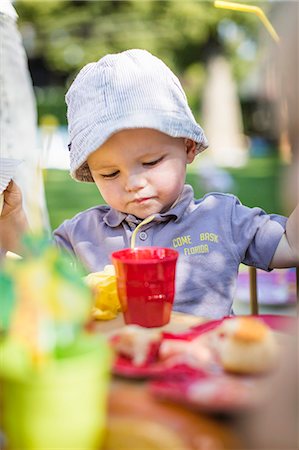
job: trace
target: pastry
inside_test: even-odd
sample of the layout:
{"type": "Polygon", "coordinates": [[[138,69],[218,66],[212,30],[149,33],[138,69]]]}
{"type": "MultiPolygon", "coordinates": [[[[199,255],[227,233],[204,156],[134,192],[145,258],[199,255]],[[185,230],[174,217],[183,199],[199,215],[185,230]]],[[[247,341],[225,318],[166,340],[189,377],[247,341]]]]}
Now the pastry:
{"type": "Polygon", "coordinates": [[[111,345],[118,355],[124,356],[132,360],[132,363],[136,366],[140,366],[150,362],[155,359],[156,359],[162,338],[162,334],[161,331],[144,328],[138,325],[127,325],[116,333],[111,340],[111,345]]]}
{"type": "Polygon", "coordinates": [[[257,318],[253,317],[236,317],[223,321],[216,331],[217,337],[215,347],[221,364],[226,371],[238,373],[255,374],[268,371],[275,367],[278,358],[278,346],[273,332],[264,322],[257,318]]]}

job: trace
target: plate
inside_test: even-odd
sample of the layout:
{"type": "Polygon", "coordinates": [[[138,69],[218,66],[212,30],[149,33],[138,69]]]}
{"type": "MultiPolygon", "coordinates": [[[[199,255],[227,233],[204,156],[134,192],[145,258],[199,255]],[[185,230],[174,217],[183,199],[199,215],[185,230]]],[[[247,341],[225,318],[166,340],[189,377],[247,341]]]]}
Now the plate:
{"type": "Polygon", "coordinates": [[[200,411],[213,413],[232,414],[253,410],[263,402],[267,391],[267,383],[268,377],[256,377],[244,376],[240,377],[231,375],[221,375],[217,376],[207,373],[198,373],[197,377],[190,378],[187,376],[183,378],[171,380],[167,379],[150,381],[148,388],[151,393],[159,399],[174,401],[200,411]]]}
{"type": "MultiPolygon", "coordinates": [[[[261,315],[254,315],[250,317],[255,317],[261,320],[273,330],[282,332],[291,333],[296,323],[296,319],[292,316],[288,316],[269,314],[265,314],[261,315]]],[[[198,326],[193,327],[191,331],[194,335],[198,336],[198,335],[212,330],[221,324],[224,320],[228,320],[233,318],[237,316],[229,316],[218,320],[213,320],[202,324],[198,326]]]]}
{"type": "MultiPolygon", "coordinates": [[[[121,356],[116,356],[112,370],[115,375],[122,376],[128,378],[142,379],[151,378],[184,378],[185,375],[192,376],[197,373],[199,369],[196,369],[186,364],[174,364],[164,361],[151,362],[140,366],[134,365],[129,358],[121,356]]],[[[162,334],[162,340],[174,340],[191,341],[202,334],[203,334],[214,329],[218,326],[225,320],[229,320],[235,316],[229,316],[222,319],[209,321],[193,327],[186,331],[180,333],[164,332],[162,334]]],[[[272,329],[276,331],[289,332],[292,330],[295,323],[295,318],[289,316],[269,315],[263,315],[255,316],[262,320],[272,329]]]]}
{"type": "MultiPolygon", "coordinates": [[[[269,394],[268,388],[271,374],[239,376],[225,373],[218,363],[213,368],[209,365],[201,368],[185,364],[173,364],[171,358],[169,360],[153,362],[142,366],[134,366],[130,360],[119,356],[116,360],[113,369],[114,373],[127,378],[141,378],[150,380],[147,386],[150,393],[158,399],[171,401],[182,404],[196,410],[211,413],[232,415],[253,410],[263,403],[269,394]]],[[[178,340],[190,342],[194,339],[214,329],[226,320],[230,320],[232,316],[217,320],[213,320],[191,328],[187,331],[180,333],[174,333],[164,332],[162,340],[178,340]]],[[[295,330],[294,326],[296,322],[295,317],[272,315],[268,314],[256,316],[276,332],[281,332],[285,336],[295,330]]]]}
{"type": "Polygon", "coordinates": [[[155,378],[163,378],[172,379],[183,378],[187,375],[189,377],[197,377],[198,369],[193,368],[186,364],[169,365],[165,363],[161,362],[147,364],[140,366],[136,366],[132,364],[130,360],[124,357],[120,356],[117,357],[113,367],[113,374],[121,376],[128,378],[140,379],[155,378]]]}
{"type": "MultiPolygon", "coordinates": [[[[232,415],[253,410],[262,405],[271,394],[269,388],[272,374],[270,373],[259,375],[239,375],[228,374],[222,371],[219,374],[206,371],[195,373],[191,377],[186,373],[185,377],[181,377],[176,379],[170,379],[152,380],[149,384],[149,389],[152,394],[159,399],[168,400],[183,404],[197,410],[212,413],[232,415]]],[[[276,333],[281,331],[286,337],[288,333],[294,333],[296,320],[294,317],[271,315],[257,316],[272,329],[276,333]]],[[[219,320],[211,321],[192,330],[201,334],[212,330],[221,324],[225,320],[230,320],[230,317],[219,320]]],[[[277,337],[281,337],[279,333],[277,337]]]]}

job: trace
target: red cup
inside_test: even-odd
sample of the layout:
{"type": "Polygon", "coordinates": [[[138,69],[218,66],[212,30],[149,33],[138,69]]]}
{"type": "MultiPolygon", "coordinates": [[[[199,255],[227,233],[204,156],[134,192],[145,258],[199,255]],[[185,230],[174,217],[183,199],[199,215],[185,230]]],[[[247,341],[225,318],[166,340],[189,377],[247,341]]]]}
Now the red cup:
{"type": "Polygon", "coordinates": [[[174,298],[175,288],[175,274],[178,252],[172,249],[160,247],[139,247],[132,249],[128,248],[118,251],[112,253],[112,259],[116,272],[118,294],[120,301],[124,318],[126,324],[137,324],[144,327],[158,327],[169,323],[174,298]]]}

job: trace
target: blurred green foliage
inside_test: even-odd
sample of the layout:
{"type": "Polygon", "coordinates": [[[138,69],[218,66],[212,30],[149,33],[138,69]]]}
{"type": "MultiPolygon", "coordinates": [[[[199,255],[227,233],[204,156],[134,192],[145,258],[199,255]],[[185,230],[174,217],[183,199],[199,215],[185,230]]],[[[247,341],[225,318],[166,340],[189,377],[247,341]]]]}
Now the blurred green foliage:
{"type": "Polygon", "coordinates": [[[50,86],[43,88],[35,88],[36,101],[39,123],[43,122],[43,118],[49,114],[54,115],[57,121],[57,125],[67,125],[66,112],[66,104],[64,99],[65,95],[65,88],[60,86],[50,86]]]}
{"type": "MultiPolygon", "coordinates": [[[[61,124],[65,122],[64,96],[59,89],[56,93],[41,83],[59,85],[63,90],[63,94],[81,67],[87,63],[98,59],[108,53],[122,51],[129,48],[145,48],[164,60],[180,77],[195,115],[200,120],[200,100],[206,77],[205,67],[209,57],[219,52],[229,57],[236,80],[242,80],[256,62],[254,57],[252,61],[242,54],[242,45],[247,42],[256,43],[259,36],[257,31],[263,28],[257,18],[252,15],[226,10],[221,10],[214,7],[213,1],[166,0],[162,1],[141,0],[106,1],[16,0],[15,6],[19,15],[18,24],[22,34],[29,61],[38,61],[45,71],[53,73],[53,78],[41,75],[39,82],[43,89],[37,91],[39,114],[56,114],[61,124]]],[[[258,1],[259,6],[266,6],[265,2],[258,1]]]]}
{"type": "Polygon", "coordinates": [[[133,0],[121,1],[55,1],[17,0],[15,5],[20,17],[19,22],[20,29],[31,26],[34,34],[34,44],[31,50],[35,57],[42,56],[52,69],[66,73],[76,72],[83,65],[100,57],[107,53],[119,51],[134,47],[146,48],[167,61],[173,69],[182,70],[192,63],[205,60],[206,46],[217,45],[232,56],[245,33],[254,40],[258,23],[252,15],[215,9],[212,1],[175,1],[171,0],[157,1],[137,1],[133,0]],[[217,28],[220,20],[232,20],[241,27],[239,35],[225,43],[219,39],[217,28]]]}

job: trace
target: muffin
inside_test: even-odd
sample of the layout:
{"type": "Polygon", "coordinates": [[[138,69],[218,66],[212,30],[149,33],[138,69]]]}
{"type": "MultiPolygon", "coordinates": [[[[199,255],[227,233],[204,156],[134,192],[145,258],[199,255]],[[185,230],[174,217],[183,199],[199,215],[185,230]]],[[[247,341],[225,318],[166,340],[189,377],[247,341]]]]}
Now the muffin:
{"type": "Polygon", "coordinates": [[[264,322],[257,318],[253,317],[237,317],[223,321],[221,325],[217,328],[217,353],[221,364],[226,371],[243,374],[256,374],[269,371],[275,367],[278,357],[278,346],[273,332],[264,322]]]}

